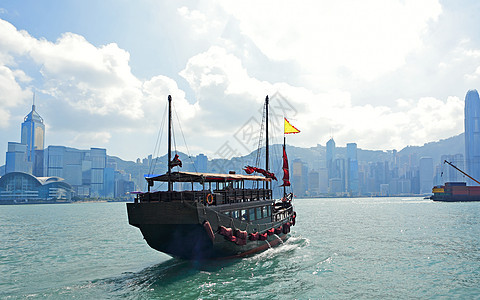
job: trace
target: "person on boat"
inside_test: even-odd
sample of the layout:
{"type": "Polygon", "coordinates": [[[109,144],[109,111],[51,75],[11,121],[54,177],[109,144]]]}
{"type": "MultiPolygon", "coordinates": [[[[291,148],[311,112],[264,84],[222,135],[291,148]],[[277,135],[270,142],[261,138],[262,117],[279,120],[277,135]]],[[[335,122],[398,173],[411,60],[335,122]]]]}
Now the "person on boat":
{"type": "Polygon", "coordinates": [[[281,201],[282,199],[282,206],[285,208],[289,207],[290,205],[291,207],[291,202],[293,198],[293,193],[288,193],[290,194],[287,194],[283,197],[282,197],[281,201]]]}

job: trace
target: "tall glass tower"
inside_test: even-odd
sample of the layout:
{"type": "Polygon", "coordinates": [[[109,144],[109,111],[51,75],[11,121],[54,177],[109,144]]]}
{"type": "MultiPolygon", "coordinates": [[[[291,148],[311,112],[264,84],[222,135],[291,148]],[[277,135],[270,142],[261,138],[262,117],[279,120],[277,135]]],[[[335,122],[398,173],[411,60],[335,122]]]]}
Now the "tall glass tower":
{"type": "MultiPolygon", "coordinates": [[[[466,95],[465,100],[465,162],[467,173],[475,179],[480,180],[480,99],[477,90],[469,90],[466,95]]],[[[469,183],[473,185],[473,182],[469,183]]]]}
{"type": "Polygon", "coordinates": [[[332,137],[326,144],[326,162],[328,174],[328,179],[331,179],[335,177],[334,167],[335,151],[335,143],[332,137]]]}
{"type": "Polygon", "coordinates": [[[351,193],[351,195],[359,195],[359,176],[358,171],[357,148],[357,143],[348,143],[347,146],[347,192],[351,193]]]}
{"type": "Polygon", "coordinates": [[[34,102],[32,106],[32,110],[24,119],[21,129],[21,143],[27,145],[27,161],[32,163],[32,172],[34,176],[44,176],[43,171],[43,155],[44,145],[45,131],[45,127],[43,119],[35,110],[35,106],[34,102]]]}

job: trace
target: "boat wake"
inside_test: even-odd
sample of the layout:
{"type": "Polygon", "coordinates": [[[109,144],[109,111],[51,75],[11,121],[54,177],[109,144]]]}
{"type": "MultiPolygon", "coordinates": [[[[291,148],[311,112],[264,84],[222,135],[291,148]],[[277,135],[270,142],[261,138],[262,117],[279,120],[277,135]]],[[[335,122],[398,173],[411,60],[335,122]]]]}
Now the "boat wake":
{"type": "Polygon", "coordinates": [[[310,241],[306,238],[300,237],[291,237],[282,243],[283,244],[276,247],[270,248],[262,252],[248,258],[246,259],[252,260],[256,260],[269,259],[274,258],[278,256],[288,255],[290,253],[309,245],[310,241]]]}
{"type": "Polygon", "coordinates": [[[246,258],[226,260],[208,261],[197,262],[178,259],[173,258],[158,264],[146,268],[138,272],[127,272],[118,276],[88,281],[45,291],[35,296],[50,298],[69,298],[74,297],[87,298],[131,298],[135,299],[166,298],[200,298],[212,296],[220,291],[225,292],[233,297],[244,290],[245,285],[258,284],[258,280],[262,281],[262,278],[269,278],[273,280],[278,276],[283,276],[287,274],[291,276],[300,269],[299,265],[295,263],[304,255],[299,250],[309,245],[310,241],[303,237],[291,237],[283,244],[246,258]],[[252,283],[252,277],[256,278],[252,283]]]}

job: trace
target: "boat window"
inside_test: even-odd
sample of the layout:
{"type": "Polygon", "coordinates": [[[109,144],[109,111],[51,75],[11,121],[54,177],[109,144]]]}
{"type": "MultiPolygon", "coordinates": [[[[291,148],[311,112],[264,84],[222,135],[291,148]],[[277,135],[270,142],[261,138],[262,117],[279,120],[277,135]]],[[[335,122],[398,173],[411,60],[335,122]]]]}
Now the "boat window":
{"type": "Polygon", "coordinates": [[[261,207],[257,207],[256,209],[255,207],[256,213],[256,219],[260,219],[262,218],[262,214],[261,207]]]}
{"type": "Polygon", "coordinates": [[[255,208],[251,208],[250,210],[249,208],[249,220],[251,221],[255,220],[255,208]]]}
{"type": "Polygon", "coordinates": [[[234,218],[238,218],[239,216],[239,212],[235,210],[236,211],[232,211],[231,213],[231,217],[234,218]]]}
{"type": "Polygon", "coordinates": [[[271,216],[271,207],[269,206],[267,206],[267,216],[271,216]]]}
{"type": "Polygon", "coordinates": [[[267,209],[267,207],[265,206],[262,208],[263,212],[263,216],[264,218],[268,216],[267,209]]]}
{"type": "Polygon", "coordinates": [[[242,220],[246,221],[247,219],[247,212],[244,208],[242,211],[241,209],[241,220],[242,220]]]}

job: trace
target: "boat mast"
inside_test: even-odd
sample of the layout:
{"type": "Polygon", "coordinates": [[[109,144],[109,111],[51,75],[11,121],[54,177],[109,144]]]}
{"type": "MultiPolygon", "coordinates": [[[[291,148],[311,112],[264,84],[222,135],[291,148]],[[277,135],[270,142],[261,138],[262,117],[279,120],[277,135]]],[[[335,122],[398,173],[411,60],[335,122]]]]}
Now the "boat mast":
{"type": "Polygon", "coordinates": [[[172,117],[171,108],[172,98],[170,94],[168,97],[168,163],[167,161],[168,169],[168,173],[167,171],[168,177],[168,191],[170,192],[172,189],[173,182],[172,184],[171,179],[171,145],[172,125],[172,117]]]}
{"type": "MultiPolygon", "coordinates": [[[[265,169],[268,173],[269,169],[269,130],[268,132],[269,124],[269,118],[268,120],[269,112],[268,114],[269,98],[267,94],[265,101],[266,109],[266,162],[265,169]]],[[[268,190],[269,186],[269,182],[267,181],[266,181],[266,187],[268,190]]]]}
{"type": "MultiPolygon", "coordinates": [[[[285,154],[286,152],[286,137],[284,133],[284,143],[283,148],[285,154]]],[[[284,197],[286,197],[286,187],[284,183],[283,185],[284,197]]],[[[282,158],[285,159],[285,158],[286,157],[282,158]]],[[[285,172],[284,169],[283,171],[285,172]]]]}

